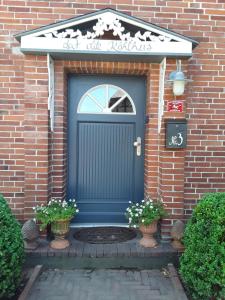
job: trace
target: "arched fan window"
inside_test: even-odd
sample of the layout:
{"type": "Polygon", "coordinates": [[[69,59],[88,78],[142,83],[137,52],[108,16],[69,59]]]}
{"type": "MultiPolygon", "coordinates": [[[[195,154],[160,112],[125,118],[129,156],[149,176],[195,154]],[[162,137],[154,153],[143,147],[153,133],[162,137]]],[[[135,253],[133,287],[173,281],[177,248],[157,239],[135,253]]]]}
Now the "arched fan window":
{"type": "Polygon", "coordinates": [[[136,114],[135,106],[129,94],[119,87],[112,85],[106,84],[102,84],[104,85],[99,85],[92,88],[85,93],[82,97],[79,103],[78,108],[78,113],[104,114],[136,114]]]}

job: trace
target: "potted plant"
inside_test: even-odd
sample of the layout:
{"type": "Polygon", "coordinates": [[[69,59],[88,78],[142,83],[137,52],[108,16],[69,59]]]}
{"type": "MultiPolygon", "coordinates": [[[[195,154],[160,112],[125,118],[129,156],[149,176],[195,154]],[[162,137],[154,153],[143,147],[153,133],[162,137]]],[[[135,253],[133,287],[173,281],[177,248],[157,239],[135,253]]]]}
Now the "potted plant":
{"type": "Polygon", "coordinates": [[[36,219],[41,222],[40,229],[43,230],[49,224],[51,224],[51,231],[53,232],[55,239],[51,241],[50,246],[55,249],[63,249],[69,246],[69,241],[65,238],[69,230],[69,225],[70,221],[79,211],[77,207],[75,199],[72,199],[68,201],[63,200],[59,199],[51,199],[46,206],[41,205],[33,208],[36,213],[36,219]]]}
{"type": "Polygon", "coordinates": [[[134,203],[130,202],[129,201],[130,205],[127,209],[127,213],[126,214],[129,221],[129,225],[130,227],[139,228],[143,235],[142,239],[140,240],[140,244],[145,247],[155,247],[157,244],[156,240],[153,238],[153,234],[157,231],[157,223],[159,219],[165,216],[166,216],[166,211],[165,211],[163,203],[160,201],[154,201],[148,197],[144,200],[141,201],[141,203],[134,203]]]}

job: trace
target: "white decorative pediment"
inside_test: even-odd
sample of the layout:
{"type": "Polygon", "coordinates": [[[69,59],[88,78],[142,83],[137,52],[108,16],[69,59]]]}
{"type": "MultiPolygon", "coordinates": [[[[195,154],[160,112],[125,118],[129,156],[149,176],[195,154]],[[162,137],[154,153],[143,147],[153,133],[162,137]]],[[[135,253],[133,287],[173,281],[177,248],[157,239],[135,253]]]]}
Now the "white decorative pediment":
{"type": "Polygon", "coordinates": [[[162,42],[167,41],[171,41],[171,37],[165,35],[159,34],[154,34],[154,32],[149,31],[145,31],[142,34],[139,29],[132,37],[131,31],[126,32],[125,28],[122,24],[120,20],[114,15],[110,13],[110,19],[107,14],[98,18],[96,25],[93,26],[92,31],[88,31],[84,33],[79,29],[74,30],[73,28],[66,29],[61,31],[54,30],[50,32],[44,33],[44,36],[48,38],[54,38],[54,37],[58,38],[81,39],[95,39],[104,36],[105,33],[111,31],[113,36],[118,38],[122,41],[157,41],[162,42]]]}
{"type": "Polygon", "coordinates": [[[168,30],[110,9],[106,9],[100,11],[60,22],[34,30],[26,32],[16,36],[17,39],[21,41],[21,50],[25,53],[34,53],[38,54],[49,53],[54,57],[65,57],[65,53],[69,55],[69,58],[81,56],[84,59],[87,54],[91,55],[102,54],[100,59],[109,58],[113,55],[122,56],[124,59],[124,54],[128,55],[130,60],[134,60],[139,57],[147,59],[154,57],[161,59],[166,56],[181,57],[190,57],[192,54],[192,48],[198,44],[193,40],[168,30]]]}

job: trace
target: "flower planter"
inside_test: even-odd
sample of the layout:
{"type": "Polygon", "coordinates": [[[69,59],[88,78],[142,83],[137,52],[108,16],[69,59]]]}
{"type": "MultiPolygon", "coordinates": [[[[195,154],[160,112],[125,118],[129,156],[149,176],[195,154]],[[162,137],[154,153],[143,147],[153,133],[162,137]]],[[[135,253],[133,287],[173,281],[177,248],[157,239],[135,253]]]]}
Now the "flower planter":
{"type": "Polygon", "coordinates": [[[147,226],[143,225],[141,225],[139,226],[139,230],[140,230],[143,236],[141,240],[140,241],[140,245],[144,246],[145,247],[153,248],[153,247],[157,246],[157,243],[153,236],[153,235],[157,230],[157,225],[158,221],[154,221],[154,222],[147,226]]]}
{"type": "Polygon", "coordinates": [[[144,237],[140,240],[140,244],[145,247],[149,247],[151,248],[156,246],[157,244],[156,240],[153,238],[153,234],[157,231],[157,224],[158,220],[159,220],[167,215],[164,205],[161,201],[153,201],[149,196],[144,200],[139,203],[133,203],[129,200],[130,206],[125,210],[127,211],[126,215],[129,221],[129,226],[134,226],[135,229],[138,226],[144,237]],[[151,221],[151,224],[147,226],[143,224],[149,224],[151,221]]]}
{"type": "Polygon", "coordinates": [[[51,223],[51,230],[53,233],[55,238],[52,242],[51,240],[50,246],[54,249],[64,249],[68,247],[69,245],[69,241],[65,238],[69,231],[69,229],[70,219],[68,220],[58,220],[51,223]]]}
{"type": "Polygon", "coordinates": [[[77,207],[75,199],[71,199],[67,201],[62,199],[56,199],[52,198],[46,206],[41,205],[33,208],[36,213],[36,218],[41,222],[40,227],[41,230],[45,229],[51,223],[51,228],[53,235],[54,233],[55,238],[50,244],[51,247],[55,249],[63,249],[69,246],[69,241],[64,238],[69,231],[69,225],[70,221],[79,211],[77,207]]]}

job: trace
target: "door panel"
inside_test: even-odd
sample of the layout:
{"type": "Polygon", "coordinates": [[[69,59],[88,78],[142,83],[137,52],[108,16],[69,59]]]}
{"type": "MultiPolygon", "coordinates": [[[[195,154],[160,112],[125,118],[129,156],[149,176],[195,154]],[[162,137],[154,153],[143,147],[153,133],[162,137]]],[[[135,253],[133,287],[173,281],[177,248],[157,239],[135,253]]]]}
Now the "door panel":
{"type": "MultiPolygon", "coordinates": [[[[127,206],[128,201],[132,198],[133,190],[133,152],[134,124],[97,123],[79,123],[78,128],[78,159],[77,182],[77,196],[80,203],[80,212],[90,210],[94,215],[101,211],[105,211],[104,219],[102,216],[102,221],[107,222],[108,218],[107,212],[115,211],[124,213],[124,202],[127,206]]],[[[82,215],[80,215],[78,220],[82,219],[82,215]]],[[[124,219],[122,214],[121,223],[124,219]]]]}
{"type": "Polygon", "coordinates": [[[80,210],[74,221],[80,223],[123,223],[127,222],[124,215],[129,201],[138,202],[143,199],[143,164],[144,152],[143,154],[144,142],[142,144],[142,156],[136,156],[136,150],[133,144],[138,135],[144,141],[144,132],[145,82],[143,77],[91,76],[82,75],[76,76],[72,75],[69,79],[68,121],[69,125],[68,138],[68,174],[67,197],[76,199],[80,210]],[[100,84],[112,84],[125,90],[131,97],[136,109],[136,115],[116,114],[81,114],[77,113],[77,107],[82,96],[93,87],[100,84]]]}

